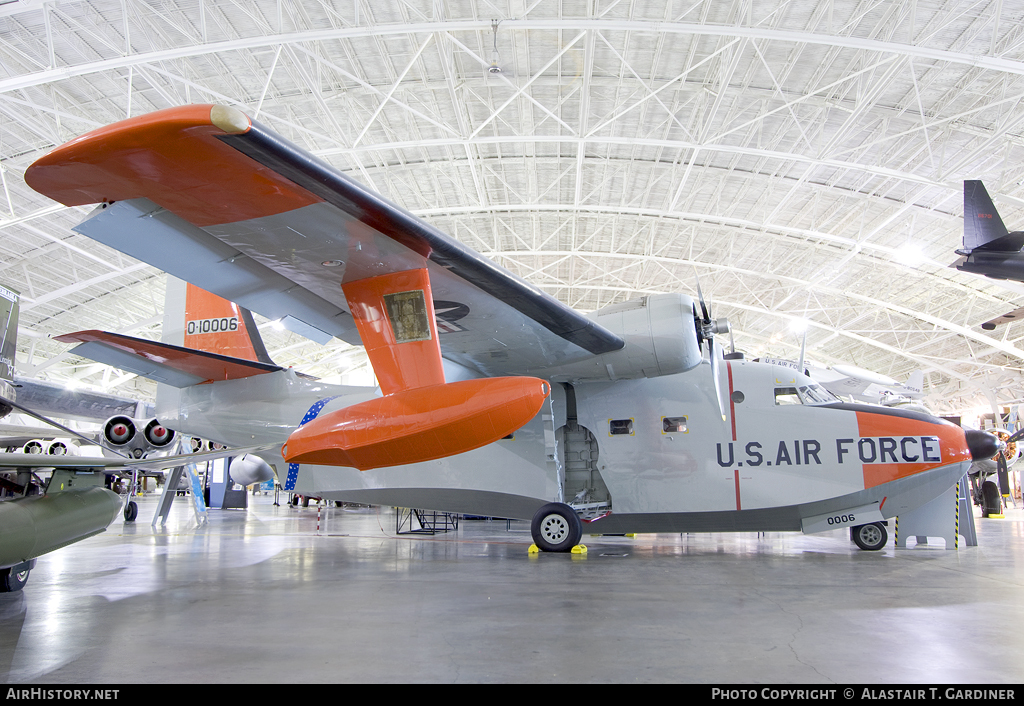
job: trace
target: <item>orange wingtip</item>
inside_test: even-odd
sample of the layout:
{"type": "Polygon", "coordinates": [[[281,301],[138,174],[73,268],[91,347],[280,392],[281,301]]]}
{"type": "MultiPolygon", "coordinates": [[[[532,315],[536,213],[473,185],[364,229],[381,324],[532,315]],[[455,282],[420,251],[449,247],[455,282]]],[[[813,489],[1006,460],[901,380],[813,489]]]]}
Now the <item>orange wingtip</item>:
{"type": "Polygon", "coordinates": [[[470,380],[406,390],[345,408],[317,418],[292,433],[282,451],[288,462],[354,467],[363,470],[427,461],[451,456],[478,448],[507,436],[524,425],[539,412],[550,391],[548,382],[527,376],[470,380]]]}
{"type": "Polygon", "coordinates": [[[216,137],[248,132],[251,125],[248,117],[235,108],[207,104],[176,107],[129,119],[91,131],[51,151],[26,169],[25,181],[37,191],[70,207],[145,197],[199,227],[273,215],[318,202],[318,198],[268,168],[262,166],[216,137]]]}

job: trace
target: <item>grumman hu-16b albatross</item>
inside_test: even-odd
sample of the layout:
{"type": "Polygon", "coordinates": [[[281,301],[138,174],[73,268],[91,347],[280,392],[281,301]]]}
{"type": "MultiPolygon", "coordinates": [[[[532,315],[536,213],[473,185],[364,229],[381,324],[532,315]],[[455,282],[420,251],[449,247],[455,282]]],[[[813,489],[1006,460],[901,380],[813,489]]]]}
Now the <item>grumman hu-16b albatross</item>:
{"type": "Polygon", "coordinates": [[[282,456],[266,456],[290,491],[330,499],[532,520],[533,540],[545,551],[567,551],[580,541],[584,520],[589,533],[786,530],[820,531],[849,526],[862,548],[879,549],[887,539],[882,521],[934,500],[965,474],[973,456],[995,453],[994,440],[924,414],[841,403],[798,370],[737,360],[725,361],[712,336],[728,327],[682,293],[650,296],[581,315],[230,107],[191,104],[134,118],[82,135],[39,160],[25,173],[29,186],[69,206],[100,204],[75,230],[318,341],[336,337],[365,347],[381,389],[326,385],[254,356],[236,309],[202,313],[191,303],[182,319],[168,306],[164,344],[90,330],[63,339],[83,342],[77,353],[158,379],[157,417],[170,428],[233,445],[276,442],[282,456]]]}

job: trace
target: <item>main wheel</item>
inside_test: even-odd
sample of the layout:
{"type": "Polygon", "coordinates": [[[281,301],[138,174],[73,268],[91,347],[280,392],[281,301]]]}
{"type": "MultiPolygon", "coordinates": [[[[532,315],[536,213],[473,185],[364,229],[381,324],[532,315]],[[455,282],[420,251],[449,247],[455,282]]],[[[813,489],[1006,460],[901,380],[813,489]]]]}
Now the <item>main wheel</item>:
{"type": "Polygon", "coordinates": [[[14,570],[20,567],[13,567],[0,570],[0,593],[20,591],[26,584],[30,573],[29,569],[14,570]]]}
{"type": "Polygon", "coordinates": [[[129,501],[125,506],[123,511],[124,521],[127,522],[134,522],[137,517],[138,511],[138,505],[133,501],[129,501]]]}
{"type": "Polygon", "coordinates": [[[545,552],[567,552],[579,543],[582,536],[582,524],[576,512],[569,506],[563,503],[549,503],[541,508],[534,516],[531,526],[531,531],[535,544],[545,552]]]}
{"type": "Polygon", "coordinates": [[[867,524],[853,527],[853,540],[862,550],[871,551],[876,551],[882,549],[885,545],[888,539],[886,527],[880,522],[867,524]]]}
{"type": "Polygon", "coordinates": [[[997,484],[992,481],[985,481],[982,485],[982,517],[1001,514],[1001,500],[999,490],[997,484]]]}

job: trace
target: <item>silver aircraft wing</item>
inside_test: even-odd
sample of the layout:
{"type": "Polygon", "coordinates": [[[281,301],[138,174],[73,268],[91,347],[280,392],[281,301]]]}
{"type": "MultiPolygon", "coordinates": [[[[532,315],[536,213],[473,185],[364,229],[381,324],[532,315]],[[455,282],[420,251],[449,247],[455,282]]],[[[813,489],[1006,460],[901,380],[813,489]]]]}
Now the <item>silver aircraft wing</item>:
{"type": "Polygon", "coordinates": [[[354,344],[361,342],[340,285],[388,273],[426,267],[429,274],[443,356],[486,375],[524,374],[577,361],[624,347],[621,338],[231,107],[192,104],[130,119],[83,135],[39,160],[25,172],[30,187],[67,205],[101,204],[75,230],[271,319],[311,339],[328,342],[333,336],[354,344]]]}

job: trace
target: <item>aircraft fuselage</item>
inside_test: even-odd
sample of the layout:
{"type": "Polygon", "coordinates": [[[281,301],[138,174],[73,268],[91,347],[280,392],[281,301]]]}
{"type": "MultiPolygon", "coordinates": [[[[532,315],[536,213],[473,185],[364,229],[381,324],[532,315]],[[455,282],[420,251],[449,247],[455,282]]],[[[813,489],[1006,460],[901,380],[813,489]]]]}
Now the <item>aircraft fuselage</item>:
{"type": "Polygon", "coordinates": [[[1024,252],[1014,252],[974,250],[960,263],[956,265],[957,269],[964,271],[983,275],[998,279],[1024,281],[1024,252]]]}
{"type": "MultiPolygon", "coordinates": [[[[830,401],[809,378],[789,368],[745,361],[729,361],[719,367],[724,406],[719,406],[708,363],[686,373],[645,379],[553,385],[550,404],[510,438],[449,458],[361,472],[351,468],[285,463],[282,457],[268,458],[288,491],[329,499],[527,519],[548,501],[594,501],[605,508],[592,523],[592,532],[655,531],[799,530],[807,518],[868,506],[878,509],[878,520],[910,510],[942,492],[964,474],[971,460],[961,429],[929,415],[830,401]]],[[[259,440],[285,441],[301,421],[378,396],[376,389],[319,384],[283,371],[242,380],[219,382],[182,389],[162,388],[157,411],[162,423],[179,431],[236,446],[259,440]]]]}

